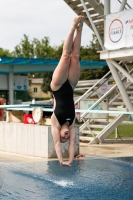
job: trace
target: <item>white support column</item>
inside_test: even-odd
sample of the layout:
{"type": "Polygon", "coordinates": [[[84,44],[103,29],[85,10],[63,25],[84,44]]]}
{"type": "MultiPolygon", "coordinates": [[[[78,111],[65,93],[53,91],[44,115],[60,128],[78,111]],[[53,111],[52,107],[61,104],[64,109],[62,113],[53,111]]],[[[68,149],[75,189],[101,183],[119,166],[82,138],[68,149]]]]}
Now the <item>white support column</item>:
{"type": "MultiPolygon", "coordinates": [[[[104,16],[108,15],[109,13],[110,15],[110,0],[104,0],[104,16]]],[[[105,17],[104,24],[104,40],[105,42],[105,37],[106,31],[105,33],[106,27],[106,19],[105,17]]]]}
{"type": "Polygon", "coordinates": [[[106,60],[111,72],[116,83],[119,89],[122,96],[123,100],[129,111],[133,111],[133,107],[128,95],[124,86],[118,74],[116,69],[110,61],[108,58],[107,60],[106,60]]]}
{"type": "Polygon", "coordinates": [[[127,2],[127,0],[122,0],[120,10],[119,8],[119,12],[123,11],[127,2]]]}
{"type": "Polygon", "coordinates": [[[124,77],[125,75],[133,84],[133,77],[125,70],[115,61],[111,60],[110,61],[122,74],[123,72],[124,77]]]}
{"type": "Polygon", "coordinates": [[[13,104],[14,102],[14,79],[13,66],[10,66],[9,79],[8,77],[9,91],[9,104],[13,104]]]}
{"type": "Polygon", "coordinates": [[[104,0],[104,15],[106,15],[110,14],[110,0],[104,0]]]}

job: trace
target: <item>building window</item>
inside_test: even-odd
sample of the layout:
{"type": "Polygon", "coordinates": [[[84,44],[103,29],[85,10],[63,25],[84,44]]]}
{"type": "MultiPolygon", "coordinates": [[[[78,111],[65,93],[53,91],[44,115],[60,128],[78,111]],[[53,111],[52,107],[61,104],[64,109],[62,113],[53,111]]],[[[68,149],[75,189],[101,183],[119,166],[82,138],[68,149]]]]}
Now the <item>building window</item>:
{"type": "Polygon", "coordinates": [[[34,93],[37,93],[37,88],[34,88],[34,93]]]}

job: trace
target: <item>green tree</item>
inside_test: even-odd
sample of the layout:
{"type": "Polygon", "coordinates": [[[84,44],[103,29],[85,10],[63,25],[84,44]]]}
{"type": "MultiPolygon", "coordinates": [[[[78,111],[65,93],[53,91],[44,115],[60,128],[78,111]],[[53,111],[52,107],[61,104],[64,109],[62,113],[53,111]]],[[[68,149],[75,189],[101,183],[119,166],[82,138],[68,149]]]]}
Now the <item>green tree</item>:
{"type": "Polygon", "coordinates": [[[24,37],[21,41],[19,45],[15,46],[15,48],[14,53],[13,51],[15,57],[20,57],[29,58],[33,58],[34,56],[34,47],[32,42],[30,42],[28,36],[24,34],[24,37]]]}
{"type": "Polygon", "coordinates": [[[85,47],[81,46],[80,50],[80,54],[81,60],[86,60],[95,61],[99,61],[100,59],[100,54],[97,52],[100,51],[100,45],[95,34],[92,35],[92,41],[91,39],[89,47],[88,45],[85,47]]]}
{"type": "Polygon", "coordinates": [[[41,88],[43,92],[47,93],[48,91],[52,92],[50,87],[50,83],[52,78],[52,74],[54,73],[51,72],[47,72],[43,73],[43,82],[41,88]]]}
{"type": "Polygon", "coordinates": [[[0,48],[0,57],[13,57],[13,52],[12,54],[9,50],[5,50],[2,48],[0,48]]]}
{"type": "Polygon", "coordinates": [[[34,50],[34,54],[36,58],[42,58],[53,59],[54,57],[55,52],[53,51],[55,51],[53,47],[50,46],[50,41],[49,37],[44,37],[40,42],[38,39],[34,38],[33,42],[34,50]]]}
{"type": "Polygon", "coordinates": [[[84,70],[80,72],[80,80],[88,80],[101,79],[109,70],[108,66],[105,66],[99,69],[90,69],[84,70]]]}
{"type": "Polygon", "coordinates": [[[13,52],[15,57],[33,58],[45,58],[50,59],[55,58],[55,50],[54,48],[50,46],[50,41],[49,37],[45,37],[39,41],[39,40],[35,38],[31,41],[30,41],[28,36],[24,34],[24,38],[21,41],[19,45],[15,46],[14,52],[13,52]]]}
{"type": "MultiPolygon", "coordinates": [[[[97,52],[101,50],[101,48],[97,38],[95,34],[92,35],[92,40],[90,41],[90,45],[85,47],[81,46],[80,51],[81,60],[100,61],[101,61],[100,58],[100,53],[97,52]]],[[[80,76],[80,80],[90,80],[103,78],[101,77],[104,76],[109,70],[110,69],[106,66],[104,67],[103,67],[99,69],[89,69],[81,71],[80,76]]]]}
{"type": "Polygon", "coordinates": [[[23,101],[28,101],[32,99],[32,98],[29,92],[27,91],[16,91],[16,99],[21,99],[23,101]]]}
{"type": "MultiPolygon", "coordinates": [[[[54,48],[50,46],[50,41],[49,37],[45,37],[39,41],[39,40],[35,38],[31,41],[30,41],[28,36],[26,35],[23,36],[25,37],[21,40],[20,44],[15,47],[14,52],[14,56],[18,57],[31,58],[40,58],[53,59],[57,58],[59,53],[59,51],[57,47],[54,48]],[[58,54],[56,54],[56,50],[58,53],[58,54]]],[[[52,75],[52,73],[50,72],[44,72],[42,73],[35,73],[35,77],[42,78],[43,78],[42,90],[43,92],[47,92],[50,91],[50,83],[52,75]]],[[[29,77],[33,75],[29,74],[28,74],[29,77]]]]}
{"type": "Polygon", "coordinates": [[[55,57],[53,58],[57,59],[60,59],[61,55],[62,55],[63,47],[64,42],[61,42],[63,43],[59,46],[54,47],[55,53],[55,57]]]}

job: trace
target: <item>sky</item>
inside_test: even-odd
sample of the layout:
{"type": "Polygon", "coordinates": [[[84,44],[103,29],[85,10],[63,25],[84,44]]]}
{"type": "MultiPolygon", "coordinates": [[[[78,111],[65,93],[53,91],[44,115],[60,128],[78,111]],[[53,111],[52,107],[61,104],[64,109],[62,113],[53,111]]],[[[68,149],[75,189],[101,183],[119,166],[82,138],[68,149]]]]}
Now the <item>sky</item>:
{"type": "MultiPolygon", "coordinates": [[[[35,38],[40,40],[45,37],[49,37],[51,46],[56,46],[61,45],[62,41],[64,41],[74,18],[77,14],[66,4],[64,0],[0,0],[0,47],[4,49],[8,49],[9,51],[13,51],[15,46],[19,44],[23,38],[23,35],[26,34],[31,42],[35,38]]],[[[86,46],[90,44],[90,40],[92,39],[92,32],[90,28],[85,24],[84,25],[82,34],[82,38],[81,45],[86,46]]],[[[117,0],[112,0],[111,7],[111,12],[117,12],[119,8],[119,4],[117,0]]],[[[126,1],[133,7],[133,0],[126,1]]],[[[103,2],[104,4],[104,0],[100,0],[103,2]]]]}

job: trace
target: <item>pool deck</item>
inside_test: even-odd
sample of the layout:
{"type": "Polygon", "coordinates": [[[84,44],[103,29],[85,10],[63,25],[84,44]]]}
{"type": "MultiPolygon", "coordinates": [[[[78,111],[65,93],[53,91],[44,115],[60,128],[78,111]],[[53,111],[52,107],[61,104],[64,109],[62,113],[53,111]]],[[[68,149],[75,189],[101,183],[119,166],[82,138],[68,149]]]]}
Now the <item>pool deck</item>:
{"type": "Polygon", "coordinates": [[[93,145],[89,145],[84,147],[80,147],[80,151],[81,153],[86,155],[86,156],[103,157],[129,157],[133,156],[133,143],[127,144],[120,144],[116,143],[118,144],[105,144],[93,145]]]}
{"type": "MultiPolygon", "coordinates": [[[[80,148],[80,152],[81,154],[85,154],[85,157],[91,157],[89,156],[96,157],[102,157],[106,158],[117,157],[132,157],[133,155],[133,144],[99,144],[101,145],[96,145],[82,146],[80,148]]],[[[27,156],[16,154],[0,151],[0,162],[41,162],[49,160],[55,160],[57,159],[53,159],[41,158],[37,157],[27,156]]]]}

